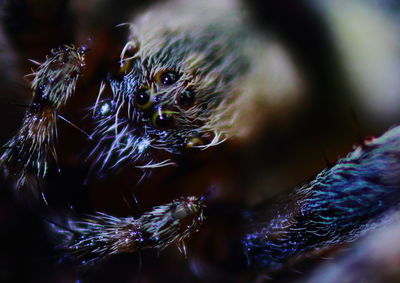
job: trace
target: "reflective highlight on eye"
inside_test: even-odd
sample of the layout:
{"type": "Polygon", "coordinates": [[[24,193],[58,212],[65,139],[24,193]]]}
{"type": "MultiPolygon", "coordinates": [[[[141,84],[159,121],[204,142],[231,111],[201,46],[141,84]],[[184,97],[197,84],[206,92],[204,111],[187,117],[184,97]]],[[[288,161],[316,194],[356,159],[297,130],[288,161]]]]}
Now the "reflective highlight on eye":
{"type": "Polygon", "coordinates": [[[152,117],[152,122],[154,126],[160,129],[164,129],[172,127],[173,123],[173,118],[172,114],[175,112],[168,111],[164,111],[160,110],[156,112],[155,112],[152,117]]]}
{"type": "Polygon", "coordinates": [[[151,105],[152,104],[150,91],[147,89],[143,89],[145,88],[141,89],[135,94],[135,102],[138,107],[142,109],[148,109],[151,105]]]}

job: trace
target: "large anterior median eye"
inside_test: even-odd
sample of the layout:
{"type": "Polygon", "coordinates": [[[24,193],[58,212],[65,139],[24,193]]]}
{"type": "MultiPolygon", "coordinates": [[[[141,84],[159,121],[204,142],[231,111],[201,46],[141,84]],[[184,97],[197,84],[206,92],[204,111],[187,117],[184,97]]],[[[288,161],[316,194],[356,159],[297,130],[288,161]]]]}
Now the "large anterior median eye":
{"type": "Polygon", "coordinates": [[[152,104],[150,90],[143,88],[142,88],[135,94],[135,98],[134,99],[137,106],[142,109],[148,109],[151,105],[152,104]]]}
{"type": "Polygon", "coordinates": [[[152,117],[152,122],[154,126],[160,129],[165,129],[170,128],[173,126],[174,122],[173,116],[172,114],[176,112],[167,111],[163,111],[159,110],[160,111],[155,112],[152,117]]]}

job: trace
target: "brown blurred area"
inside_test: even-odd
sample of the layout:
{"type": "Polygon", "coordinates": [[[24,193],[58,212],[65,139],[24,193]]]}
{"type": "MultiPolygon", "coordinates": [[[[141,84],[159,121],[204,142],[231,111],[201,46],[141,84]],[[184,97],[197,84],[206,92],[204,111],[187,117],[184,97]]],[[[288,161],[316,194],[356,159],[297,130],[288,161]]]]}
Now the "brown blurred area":
{"type": "MultiPolygon", "coordinates": [[[[352,146],[368,135],[377,135],[398,122],[399,116],[372,123],[361,114],[343,63],[339,58],[339,50],[325,14],[311,1],[303,0],[263,1],[251,0],[244,3],[256,25],[280,39],[300,69],[308,86],[303,107],[293,115],[283,115],[270,120],[267,125],[259,125],[259,138],[242,142],[230,141],[206,151],[197,151],[174,157],[178,166],[158,169],[138,184],[142,173],[134,168],[122,168],[111,176],[87,181],[88,165],[84,162],[88,141],[86,137],[61,120],[57,147],[61,174],[52,169],[43,188],[49,206],[44,205],[42,198],[25,191],[15,193],[5,188],[0,193],[0,237],[4,247],[0,255],[0,281],[43,282],[70,282],[80,279],[91,282],[225,281],[246,282],[258,277],[249,272],[240,244],[242,209],[261,203],[304,182],[339,157],[350,151],[352,146]],[[77,275],[73,266],[57,265],[57,255],[41,217],[48,214],[66,214],[68,210],[81,214],[98,210],[118,216],[138,215],[156,205],[167,203],[182,195],[203,195],[212,187],[216,187],[216,195],[210,200],[205,214],[207,218],[201,230],[188,240],[188,260],[179,254],[174,246],[162,251],[148,251],[138,254],[117,256],[98,268],[77,275]]],[[[67,107],[62,111],[62,115],[89,133],[93,126],[84,116],[96,98],[100,84],[117,60],[128,34],[128,27],[115,27],[130,20],[134,14],[151,5],[155,1],[67,0],[4,0],[0,4],[2,23],[0,30],[0,142],[4,144],[17,130],[25,108],[14,104],[28,105],[30,100],[29,79],[23,77],[36,67],[28,59],[43,61],[52,48],[65,44],[88,44],[87,65],[78,83],[77,90],[67,107]]],[[[280,282],[301,278],[300,274],[290,273],[289,279],[279,277],[280,282]]],[[[3,181],[3,187],[7,187],[7,182],[3,181]]]]}

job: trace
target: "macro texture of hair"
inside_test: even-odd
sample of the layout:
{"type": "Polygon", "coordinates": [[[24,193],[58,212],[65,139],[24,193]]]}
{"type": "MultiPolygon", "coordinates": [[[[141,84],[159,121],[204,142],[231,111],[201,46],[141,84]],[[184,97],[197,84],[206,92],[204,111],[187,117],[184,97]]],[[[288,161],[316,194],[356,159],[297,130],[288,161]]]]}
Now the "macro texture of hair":
{"type": "Polygon", "coordinates": [[[51,53],[32,75],[34,76],[31,86],[33,97],[31,104],[28,106],[23,119],[21,127],[15,136],[10,139],[3,147],[3,151],[0,157],[0,164],[3,168],[6,176],[16,179],[16,186],[20,187],[29,182],[29,178],[43,178],[47,172],[49,156],[51,154],[56,161],[55,141],[57,137],[57,125],[58,111],[68,100],[73,93],[81,70],[84,65],[84,49],[71,46],[62,46],[51,51],[51,53]]]}
{"type": "MultiPolygon", "coordinates": [[[[8,139],[17,132],[0,152],[0,184],[0,241],[4,243],[0,257],[0,282],[160,282],[258,282],[268,277],[276,281],[308,280],[316,282],[334,280],[381,279],[397,268],[398,210],[400,179],[400,128],[394,128],[379,138],[369,140],[303,186],[293,187],[324,167],[321,148],[333,157],[348,151],[357,134],[381,132],[389,126],[398,124],[399,89],[398,8],[388,9],[370,3],[396,2],[400,0],[358,0],[336,1],[312,0],[119,0],[80,1],[76,0],[7,0],[0,4],[1,23],[0,50],[2,85],[13,85],[12,79],[30,71],[25,58],[41,58],[50,48],[58,46],[36,70],[30,87],[33,94],[20,128],[13,107],[0,112],[0,123],[14,122],[0,132],[8,139]],[[8,190],[10,186],[32,185],[31,180],[42,179],[36,186],[45,202],[19,196],[24,190],[8,190]],[[88,140],[59,124],[63,112],[91,135],[88,140]],[[201,195],[212,185],[218,193],[205,205],[202,197],[178,197],[201,195]],[[63,44],[78,43],[90,40],[91,51],[63,44]],[[284,188],[294,188],[277,203],[272,196],[282,195],[284,188]],[[189,250],[187,258],[168,246],[177,246],[185,254],[187,240],[189,250]],[[363,114],[355,131],[352,121],[359,113],[363,114]],[[155,170],[150,169],[171,164],[177,165],[155,170]],[[81,83],[74,95],[77,79],[81,83]],[[85,60],[87,66],[80,77],[85,60]],[[349,108],[355,108],[351,118],[349,108]]],[[[4,102],[23,102],[24,90],[16,88],[18,96],[2,89],[4,102]]]]}
{"type": "Polygon", "coordinates": [[[138,218],[130,217],[119,218],[99,212],[96,214],[86,216],[83,221],[69,221],[68,229],[62,227],[56,224],[50,224],[55,233],[61,234],[64,243],[59,247],[65,249],[66,253],[78,258],[83,266],[97,263],[113,255],[124,253],[131,253],[151,248],[161,250],[172,244],[176,244],[182,253],[186,254],[186,247],[184,242],[193,233],[198,231],[204,219],[203,212],[205,206],[200,198],[193,197],[181,197],[168,204],[157,206],[150,211],[143,214],[138,218]]]}
{"type": "Polygon", "coordinates": [[[400,126],[388,131],[380,137],[371,139],[340,160],[330,168],[324,170],[309,183],[297,189],[288,196],[286,200],[277,203],[275,207],[267,212],[261,210],[253,214],[252,231],[246,234],[242,242],[251,265],[271,270],[280,268],[292,258],[348,241],[353,241],[359,238],[361,234],[377,226],[383,214],[397,207],[400,199],[400,126]]]}
{"type": "MultiPolygon", "coordinates": [[[[283,62],[270,62],[273,54],[279,58],[276,44],[260,35],[245,21],[245,17],[236,1],[211,1],[173,1],[156,6],[137,17],[129,24],[131,32],[129,39],[121,53],[119,70],[115,73],[110,73],[107,81],[102,84],[98,98],[93,110],[97,126],[92,136],[99,141],[91,153],[99,169],[116,167],[127,160],[142,168],[152,168],[172,164],[171,160],[157,161],[153,150],[160,150],[172,153],[181,153],[189,148],[206,148],[219,144],[229,137],[238,135],[251,125],[242,128],[239,126],[246,113],[253,115],[248,108],[249,101],[254,104],[257,96],[262,96],[263,100],[273,104],[290,98],[296,80],[294,75],[282,72],[280,80],[267,76],[269,69],[282,67],[283,62]],[[280,96],[274,94],[273,88],[280,90],[280,96]],[[286,76],[292,79],[282,80],[286,76]]],[[[288,64],[286,58],[281,60],[288,64]]]]}

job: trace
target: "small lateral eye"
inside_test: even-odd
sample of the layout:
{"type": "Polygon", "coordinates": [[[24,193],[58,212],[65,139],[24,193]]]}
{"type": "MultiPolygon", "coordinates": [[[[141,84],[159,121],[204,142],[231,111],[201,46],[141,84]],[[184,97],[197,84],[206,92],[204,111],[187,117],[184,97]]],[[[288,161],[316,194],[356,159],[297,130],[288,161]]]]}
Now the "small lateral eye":
{"type": "Polygon", "coordinates": [[[143,109],[146,109],[150,107],[151,105],[152,104],[150,91],[148,89],[142,88],[135,94],[135,104],[139,107],[143,109]]]}
{"type": "Polygon", "coordinates": [[[132,69],[133,65],[133,58],[137,52],[138,51],[138,47],[131,44],[128,44],[124,49],[123,54],[121,54],[120,68],[119,71],[120,74],[127,74],[132,69]]]}
{"type": "Polygon", "coordinates": [[[132,42],[128,42],[126,46],[124,48],[121,55],[121,59],[129,59],[135,56],[139,50],[140,44],[136,42],[137,43],[130,41],[132,42]]]}
{"type": "Polygon", "coordinates": [[[174,120],[171,112],[165,111],[165,112],[160,110],[156,112],[155,112],[152,117],[152,122],[154,126],[160,129],[172,128],[173,123],[174,120]]]}
{"type": "Polygon", "coordinates": [[[194,137],[190,137],[187,141],[186,146],[186,148],[192,148],[198,146],[204,145],[204,141],[199,137],[195,136],[194,137]]]}
{"type": "Polygon", "coordinates": [[[163,85],[168,86],[169,86],[175,83],[179,79],[179,75],[175,72],[171,71],[167,71],[163,73],[162,73],[160,77],[160,81],[163,85]]]}
{"type": "Polygon", "coordinates": [[[127,74],[132,68],[132,60],[122,60],[120,64],[119,73],[123,75],[123,74],[127,74]]]}
{"type": "Polygon", "coordinates": [[[195,93],[193,90],[193,88],[188,88],[180,93],[178,99],[178,104],[181,106],[186,107],[192,107],[195,101],[195,93]]]}

